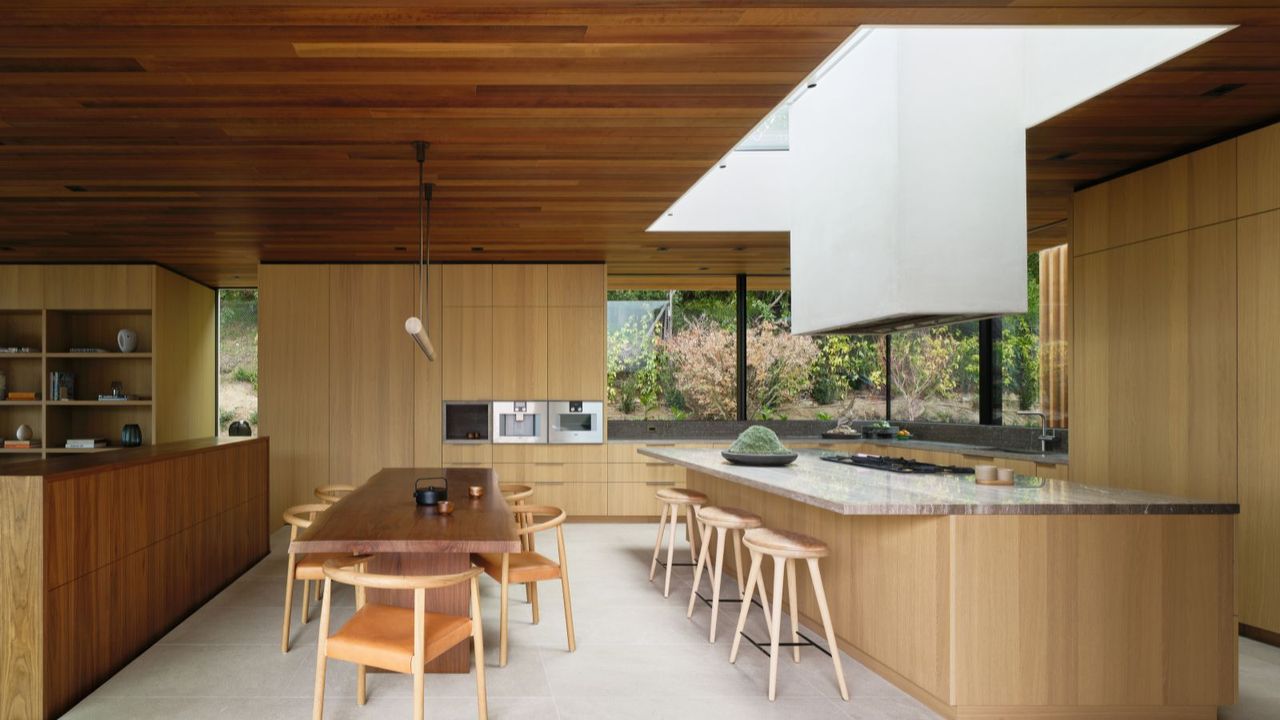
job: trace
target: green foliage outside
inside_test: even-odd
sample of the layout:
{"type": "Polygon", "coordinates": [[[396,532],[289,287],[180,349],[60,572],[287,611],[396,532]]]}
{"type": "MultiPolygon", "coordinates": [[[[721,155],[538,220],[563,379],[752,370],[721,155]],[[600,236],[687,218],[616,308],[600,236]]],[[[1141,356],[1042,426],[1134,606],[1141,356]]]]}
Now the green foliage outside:
{"type": "Polygon", "coordinates": [[[256,436],[258,415],[257,408],[258,386],[257,344],[258,338],[258,291],[254,289],[219,290],[219,347],[218,370],[219,435],[225,435],[231,422],[238,420],[248,420],[256,436]]]}

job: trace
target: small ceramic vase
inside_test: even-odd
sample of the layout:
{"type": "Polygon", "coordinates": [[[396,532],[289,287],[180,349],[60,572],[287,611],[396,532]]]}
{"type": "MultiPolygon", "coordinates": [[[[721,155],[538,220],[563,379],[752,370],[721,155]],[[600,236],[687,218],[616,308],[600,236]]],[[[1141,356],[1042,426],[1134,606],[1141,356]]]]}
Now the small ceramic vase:
{"type": "Polygon", "coordinates": [[[137,447],[142,445],[142,433],[139,425],[135,424],[127,424],[122,428],[121,439],[121,445],[125,447],[137,447]]]}
{"type": "Polygon", "coordinates": [[[127,328],[119,330],[117,337],[117,341],[119,348],[122,353],[131,353],[137,350],[138,339],[135,332],[127,328]]]}
{"type": "Polygon", "coordinates": [[[21,441],[27,441],[31,440],[33,436],[33,432],[31,427],[25,424],[21,424],[16,431],[16,438],[21,441]]]}

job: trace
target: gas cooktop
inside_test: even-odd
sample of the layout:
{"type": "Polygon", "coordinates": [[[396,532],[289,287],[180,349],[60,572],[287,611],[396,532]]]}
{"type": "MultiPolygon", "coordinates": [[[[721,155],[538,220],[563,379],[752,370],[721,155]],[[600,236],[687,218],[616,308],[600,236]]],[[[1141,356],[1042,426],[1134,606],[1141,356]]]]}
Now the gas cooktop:
{"type": "Polygon", "coordinates": [[[841,455],[837,454],[821,456],[823,460],[862,467],[904,474],[974,474],[973,468],[957,466],[941,465],[921,462],[900,457],[891,457],[858,453],[860,454],[841,455]]]}

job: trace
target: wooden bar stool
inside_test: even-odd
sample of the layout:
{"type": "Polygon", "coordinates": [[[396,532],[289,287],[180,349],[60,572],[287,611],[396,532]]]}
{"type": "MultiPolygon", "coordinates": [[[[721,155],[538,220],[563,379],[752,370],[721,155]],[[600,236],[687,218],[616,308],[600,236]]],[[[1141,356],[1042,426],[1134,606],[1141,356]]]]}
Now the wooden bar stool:
{"type": "Polygon", "coordinates": [[[337,484],[317,487],[314,491],[315,496],[322,501],[330,505],[337,502],[347,495],[356,490],[356,486],[350,485],[337,484]]]}
{"type": "MultiPolygon", "coordinates": [[[[696,513],[700,534],[700,549],[686,616],[691,619],[696,601],[700,598],[711,606],[709,642],[715,642],[726,534],[732,535],[739,599],[735,602],[743,602],[745,576],[743,572],[741,541],[743,531],[764,526],[760,516],[741,509],[728,507],[705,506],[697,509],[696,513]],[[710,602],[698,592],[703,570],[708,564],[711,541],[711,534],[714,529],[716,536],[715,564],[707,570],[712,589],[710,602]]],[[[756,578],[767,624],[770,620],[763,578],[756,578]]]]}
{"type": "MultiPolygon", "coordinates": [[[[746,585],[746,593],[740,614],[730,656],[730,663],[735,662],[746,621],[754,586],[761,576],[762,558],[766,555],[772,558],[774,571],[772,616],[769,625],[770,641],[769,645],[770,669],[768,696],[772,702],[776,697],[776,687],[779,645],[792,647],[794,661],[799,662],[799,648],[806,645],[816,647],[831,656],[841,696],[847,702],[849,695],[843,674],[840,653],[835,637],[819,567],[818,559],[829,555],[829,547],[821,540],[797,533],[756,527],[745,532],[743,541],[751,553],[751,564],[746,585]],[[797,594],[795,575],[795,560],[806,560],[816,597],[829,651],[807,638],[802,643],[798,628],[797,594]],[[780,643],[781,610],[784,587],[784,568],[789,589],[788,605],[791,619],[792,639],[791,643],[780,643]]],[[[761,644],[747,638],[754,645],[763,651],[761,644]]]]}
{"type": "Polygon", "coordinates": [[[510,583],[531,583],[559,579],[562,589],[569,652],[576,651],[576,645],[563,528],[567,516],[564,510],[549,506],[522,506],[515,507],[515,512],[525,514],[531,519],[543,517],[551,518],[516,529],[519,535],[532,537],[536,533],[554,528],[557,536],[558,558],[554,561],[531,550],[514,553],[477,553],[472,555],[472,561],[491,577],[500,582],[500,666],[506,667],[508,654],[508,600],[510,583]]]}
{"type": "Polygon", "coordinates": [[[659,561],[659,555],[665,527],[670,523],[670,532],[665,569],[664,597],[669,597],[671,573],[673,563],[677,521],[682,511],[685,515],[691,562],[679,565],[693,567],[696,563],[693,526],[693,512],[708,503],[708,497],[701,492],[683,488],[665,487],[657,490],[656,497],[663,505],[657,537],[655,544],[649,580],[653,581],[659,561]]]}
{"type": "MultiPolygon", "coordinates": [[[[303,590],[301,620],[304,625],[309,621],[311,583],[316,583],[316,599],[319,600],[321,586],[324,576],[322,568],[325,562],[334,559],[352,559],[352,555],[348,553],[312,553],[299,556],[290,552],[288,559],[283,622],[282,626],[281,649],[282,653],[288,653],[290,645],[291,612],[294,587],[297,580],[303,580],[303,590]]],[[[290,525],[290,542],[296,539],[299,530],[310,527],[316,516],[328,509],[331,505],[318,503],[290,507],[283,515],[283,520],[290,525]]],[[[358,556],[362,561],[370,556],[358,556]]]]}
{"type": "Polygon", "coordinates": [[[321,615],[314,694],[313,720],[322,720],[327,662],[329,657],[357,664],[357,704],[364,705],[366,701],[366,666],[413,675],[414,719],[421,720],[424,716],[425,686],[425,664],[460,643],[473,641],[476,666],[478,717],[487,719],[487,703],[482,621],[477,579],[482,570],[475,568],[456,574],[432,576],[404,576],[369,573],[345,569],[354,559],[328,561],[322,568],[326,589],[321,615]],[[451,587],[469,582],[471,599],[469,615],[460,616],[425,611],[425,590],[451,587]],[[329,635],[332,585],[334,581],[356,587],[358,610],[333,636],[329,635]],[[388,590],[413,590],[413,609],[364,602],[365,588],[388,590]]]}

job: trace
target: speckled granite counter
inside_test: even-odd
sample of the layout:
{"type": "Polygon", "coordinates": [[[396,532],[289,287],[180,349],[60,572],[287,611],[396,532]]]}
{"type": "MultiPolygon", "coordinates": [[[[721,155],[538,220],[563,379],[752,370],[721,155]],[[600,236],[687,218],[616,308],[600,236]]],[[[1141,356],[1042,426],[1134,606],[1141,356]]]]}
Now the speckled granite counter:
{"type": "MultiPolygon", "coordinates": [[[[1025,451],[1002,449],[996,447],[943,441],[882,439],[857,437],[837,438],[788,436],[780,438],[785,445],[804,443],[836,444],[841,447],[859,444],[875,447],[878,454],[893,455],[894,448],[900,448],[964,454],[1048,464],[1067,465],[1069,461],[1068,453],[1056,452],[1040,453],[1025,451]]],[[[654,445],[682,443],[713,443],[727,446],[733,442],[732,438],[691,436],[674,439],[665,438],[649,439],[618,439],[610,438],[609,442],[618,444],[627,443],[654,445]]]]}
{"type": "Polygon", "coordinates": [[[822,451],[801,450],[799,460],[787,467],[752,467],[729,464],[715,449],[643,448],[641,454],[844,515],[1086,515],[1109,514],[1140,515],[1237,514],[1239,504],[1201,501],[1138,491],[1086,485],[1074,482],[1018,476],[1013,487],[976,485],[972,476],[905,475],[829,462],[821,459],[822,451]]]}

